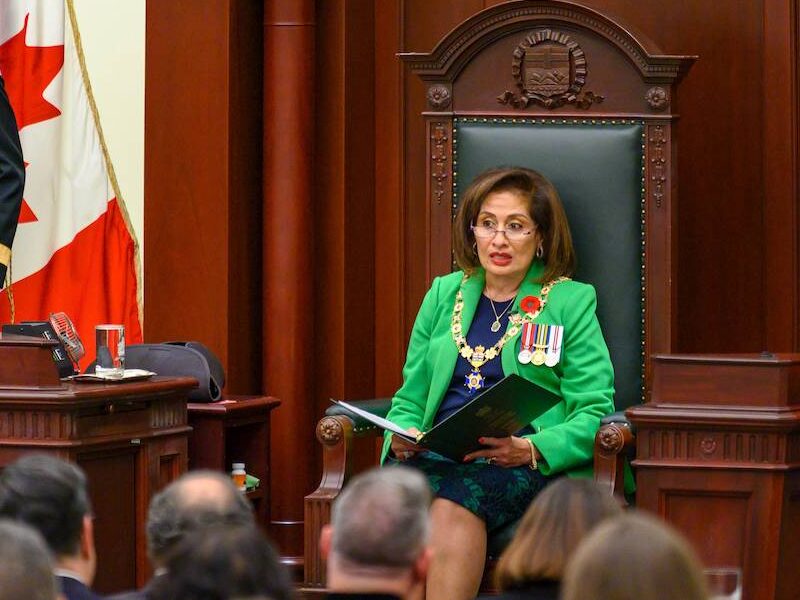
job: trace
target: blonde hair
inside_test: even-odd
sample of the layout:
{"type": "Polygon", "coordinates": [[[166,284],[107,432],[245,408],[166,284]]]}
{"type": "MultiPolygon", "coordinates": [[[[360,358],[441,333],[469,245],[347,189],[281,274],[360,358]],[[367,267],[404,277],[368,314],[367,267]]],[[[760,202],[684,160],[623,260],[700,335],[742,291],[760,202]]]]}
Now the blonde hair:
{"type": "Polygon", "coordinates": [[[536,498],[521,520],[515,535],[508,547],[499,559],[495,574],[496,585],[503,591],[534,580],[545,579],[558,580],[562,578],[566,562],[580,542],[595,526],[606,518],[620,514],[623,510],[615,499],[592,480],[584,479],[572,479],[564,477],[547,486],[536,498]]]}
{"type": "Polygon", "coordinates": [[[561,590],[563,600],[707,600],[707,593],[701,564],[687,541],[676,531],[665,523],[642,513],[629,513],[611,520],[598,527],[580,546],[567,566],[561,590]]]}
{"type": "Polygon", "coordinates": [[[542,241],[542,257],[545,267],[541,282],[548,281],[563,276],[570,276],[574,273],[576,260],[571,234],[565,212],[557,191],[549,180],[534,170],[522,167],[489,169],[477,176],[463,193],[453,225],[453,251],[456,264],[466,273],[472,273],[480,264],[474,248],[475,239],[471,227],[474,223],[487,196],[492,193],[507,191],[518,194],[527,204],[529,215],[535,224],[542,241]]]}

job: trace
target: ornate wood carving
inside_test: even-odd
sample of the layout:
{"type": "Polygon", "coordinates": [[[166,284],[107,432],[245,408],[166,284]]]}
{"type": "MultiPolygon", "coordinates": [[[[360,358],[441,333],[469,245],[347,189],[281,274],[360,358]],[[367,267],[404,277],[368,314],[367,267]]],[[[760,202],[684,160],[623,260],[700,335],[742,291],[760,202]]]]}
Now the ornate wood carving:
{"type": "Polygon", "coordinates": [[[339,420],[333,417],[325,417],[320,420],[317,426],[316,433],[318,439],[323,445],[330,446],[341,442],[344,432],[343,428],[339,420]]]}
{"type": "Polygon", "coordinates": [[[658,86],[654,86],[647,91],[645,95],[645,99],[650,107],[654,110],[660,111],[665,109],[669,104],[669,96],[667,91],[665,88],[658,86]]]}
{"type": "Polygon", "coordinates": [[[450,106],[451,102],[451,93],[449,88],[444,85],[439,84],[431,86],[428,90],[427,95],[428,101],[431,107],[436,110],[443,110],[450,106]]]}
{"type": "Polygon", "coordinates": [[[498,36],[498,32],[517,29],[520,22],[527,21],[532,26],[549,26],[554,21],[578,26],[599,33],[620,49],[636,65],[645,81],[661,82],[677,80],[689,69],[695,57],[679,56],[665,56],[649,41],[641,37],[635,38],[616,23],[593,9],[557,0],[546,2],[525,2],[502,4],[480,12],[447,35],[431,54],[404,53],[400,56],[411,64],[424,78],[454,80],[464,65],[483,49],[483,45],[475,42],[498,36]]]}
{"type": "Polygon", "coordinates": [[[625,435],[622,428],[627,426],[620,424],[610,424],[602,427],[598,432],[597,439],[597,449],[608,454],[614,454],[618,453],[623,449],[625,442],[625,435]]]}
{"type": "Polygon", "coordinates": [[[527,36],[513,51],[512,74],[519,90],[518,94],[507,90],[497,97],[500,104],[510,104],[517,108],[524,108],[533,103],[537,103],[549,109],[556,108],[569,103],[587,110],[593,103],[601,103],[604,98],[591,92],[579,95],[587,77],[587,62],[583,51],[578,44],[565,33],[548,28],[537,30],[527,36]]]}
{"type": "Polygon", "coordinates": [[[430,149],[432,198],[438,206],[444,200],[449,199],[450,179],[450,171],[449,158],[451,154],[452,138],[451,125],[449,121],[435,121],[430,124],[430,149]]]}
{"type": "Polygon", "coordinates": [[[764,433],[698,430],[670,429],[641,434],[638,438],[639,460],[644,461],[705,463],[726,464],[735,464],[750,463],[756,468],[761,464],[787,463],[789,458],[786,451],[785,435],[777,433],[764,433]]]}
{"type": "Polygon", "coordinates": [[[667,178],[667,160],[666,147],[667,143],[666,130],[666,126],[661,124],[648,126],[648,158],[650,165],[651,195],[657,209],[661,208],[666,193],[665,186],[667,178]]]}

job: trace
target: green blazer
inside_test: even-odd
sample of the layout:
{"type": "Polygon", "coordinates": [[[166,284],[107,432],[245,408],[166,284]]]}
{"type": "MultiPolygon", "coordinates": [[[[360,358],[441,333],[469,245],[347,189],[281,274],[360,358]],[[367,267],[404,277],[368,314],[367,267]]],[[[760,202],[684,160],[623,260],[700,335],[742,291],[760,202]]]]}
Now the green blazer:
{"type": "MultiPolygon", "coordinates": [[[[548,475],[564,472],[574,476],[592,477],[593,442],[602,417],[613,412],[614,374],[608,351],[596,315],[596,295],[593,286],[573,281],[564,281],[552,287],[545,307],[534,322],[564,325],[564,335],[560,363],[553,367],[520,364],[517,359],[520,348],[520,333],[510,339],[502,349],[500,358],[504,374],[516,373],[561,396],[562,401],[531,423],[536,433],[529,436],[544,458],[539,464],[543,474],[548,475]]],[[[415,427],[423,432],[431,427],[440,404],[449,386],[459,354],[451,333],[451,318],[455,297],[463,279],[463,272],[458,271],[434,280],[422,303],[412,331],[403,373],[404,383],[394,396],[387,418],[403,427],[415,427]]],[[[463,330],[468,331],[485,284],[485,271],[478,268],[463,284],[463,330]]],[[[543,284],[535,282],[543,272],[543,264],[535,260],[521,285],[511,313],[519,312],[519,301],[528,296],[539,296],[543,284]]],[[[391,436],[386,432],[383,449],[384,460],[390,448],[391,436]]]]}

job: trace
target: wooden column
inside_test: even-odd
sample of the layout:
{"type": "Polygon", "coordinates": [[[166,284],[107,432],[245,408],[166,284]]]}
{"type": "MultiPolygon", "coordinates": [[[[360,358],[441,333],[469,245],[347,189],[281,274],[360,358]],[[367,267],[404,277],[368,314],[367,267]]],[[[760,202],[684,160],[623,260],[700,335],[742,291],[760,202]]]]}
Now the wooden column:
{"type": "Polygon", "coordinates": [[[311,471],[303,465],[314,440],[314,416],[310,400],[313,388],[314,371],[310,354],[315,306],[312,271],[313,267],[314,229],[312,205],[314,112],[315,14],[313,0],[264,0],[264,29],[263,298],[263,389],[282,399],[283,405],[274,415],[271,426],[271,531],[284,557],[300,557],[303,551],[303,496],[313,485],[311,471]]]}
{"type": "Polygon", "coordinates": [[[252,0],[148,0],[146,8],[145,188],[144,237],[145,342],[172,340],[199,340],[218,354],[226,373],[226,393],[257,393],[261,386],[261,341],[257,333],[260,329],[261,264],[258,249],[261,245],[261,161],[262,15],[260,5],[252,0]]]}

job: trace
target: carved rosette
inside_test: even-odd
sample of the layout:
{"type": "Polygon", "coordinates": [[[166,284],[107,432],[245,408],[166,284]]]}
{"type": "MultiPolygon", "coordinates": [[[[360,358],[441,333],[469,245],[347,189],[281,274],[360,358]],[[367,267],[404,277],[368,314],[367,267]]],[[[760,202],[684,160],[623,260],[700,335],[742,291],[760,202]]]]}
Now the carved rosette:
{"type": "Polygon", "coordinates": [[[343,439],[344,431],[340,422],[337,419],[327,416],[320,420],[317,426],[316,433],[317,439],[324,445],[332,446],[338,443],[343,439]]]}
{"type": "Polygon", "coordinates": [[[448,192],[450,176],[449,162],[451,138],[451,127],[449,121],[432,122],[430,128],[430,149],[432,196],[437,205],[450,196],[448,192]]]}
{"type": "Polygon", "coordinates": [[[647,91],[645,95],[645,99],[652,110],[660,111],[666,109],[669,104],[669,97],[667,91],[662,87],[658,86],[654,86],[647,91]]]}
{"type": "Polygon", "coordinates": [[[665,130],[665,126],[660,124],[651,127],[648,135],[650,172],[650,178],[652,183],[651,190],[651,194],[657,208],[661,207],[665,195],[666,173],[666,148],[667,140],[665,130]]]}
{"type": "Polygon", "coordinates": [[[451,94],[450,90],[447,86],[439,84],[430,86],[427,93],[427,98],[430,106],[436,110],[443,110],[450,106],[451,102],[451,94]]]}
{"type": "Polygon", "coordinates": [[[602,452],[606,454],[616,454],[622,451],[624,444],[624,435],[619,425],[613,424],[609,424],[602,427],[599,431],[599,447],[602,452]]]}
{"type": "Polygon", "coordinates": [[[700,448],[701,452],[704,456],[709,457],[715,453],[717,447],[717,443],[715,439],[711,436],[707,436],[701,440],[700,444],[700,448]]]}
{"type": "Polygon", "coordinates": [[[536,30],[525,38],[514,50],[512,62],[512,75],[520,92],[516,93],[507,90],[496,98],[502,104],[509,104],[517,108],[524,108],[535,102],[549,109],[557,108],[566,104],[573,104],[580,108],[587,109],[594,103],[601,103],[605,98],[590,91],[581,94],[581,90],[586,81],[587,65],[584,53],[580,46],[565,33],[548,28],[536,30]]]}

